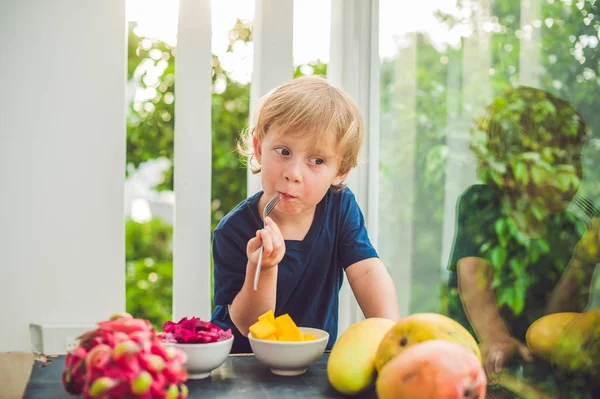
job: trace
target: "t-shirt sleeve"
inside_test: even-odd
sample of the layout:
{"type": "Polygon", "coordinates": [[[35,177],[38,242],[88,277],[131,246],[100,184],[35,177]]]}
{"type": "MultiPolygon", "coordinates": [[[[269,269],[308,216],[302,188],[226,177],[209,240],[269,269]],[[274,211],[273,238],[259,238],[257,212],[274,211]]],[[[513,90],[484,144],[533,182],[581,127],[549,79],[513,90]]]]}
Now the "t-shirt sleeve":
{"type": "Polygon", "coordinates": [[[214,231],[212,247],[214,266],[214,297],[215,305],[226,305],[231,304],[233,300],[242,288],[245,277],[247,261],[245,247],[246,243],[241,239],[236,239],[234,234],[224,229],[218,229],[214,231]]]}
{"type": "Polygon", "coordinates": [[[449,270],[456,271],[457,263],[460,259],[467,257],[481,257],[481,245],[490,237],[485,237],[489,229],[488,223],[496,219],[496,213],[493,198],[493,194],[488,186],[471,186],[459,198],[457,206],[456,225],[454,241],[452,246],[448,268],[449,270]]]}
{"type": "Polygon", "coordinates": [[[378,257],[377,253],[370,241],[364,221],[364,217],[354,196],[351,192],[347,191],[342,202],[342,214],[340,222],[340,230],[338,248],[338,256],[341,266],[345,269],[355,263],[368,258],[378,257]]]}

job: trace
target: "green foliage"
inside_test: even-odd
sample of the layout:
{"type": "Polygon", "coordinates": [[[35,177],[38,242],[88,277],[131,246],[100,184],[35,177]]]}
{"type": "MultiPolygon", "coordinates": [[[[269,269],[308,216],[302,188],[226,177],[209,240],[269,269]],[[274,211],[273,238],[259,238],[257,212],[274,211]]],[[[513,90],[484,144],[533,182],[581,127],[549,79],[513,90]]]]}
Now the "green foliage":
{"type": "Polygon", "coordinates": [[[164,322],[171,319],[172,311],[172,282],[173,274],[171,245],[172,227],[157,219],[144,223],[140,223],[130,220],[126,221],[126,311],[136,317],[148,319],[155,328],[160,328],[164,322]]]}
{"type": "MultiPolygon", "coordinates": [[[[138,102],[132,101],[127,123],[127,172],[132,172],[144,162],[161,157],[168,159],[172,165],[164,172],[164,179],[155,189],[160,190],[173,190],[174,120],[175,83],[174,76],[176,54],[175,49],[158,40],[138,37],[131,25],[129,33],[128,76],[145,90],[155,90],[156,96],[138,102]],[[151,77],[157,74],[157,80],[151,77]]],[[[249,85],[243,85],[232,80],[229,73],[223,69],[218,58],[213,55],[212,134],[212,183],[211,230],[215,228],[221,218],[246,196],[246,172],[235,150],[235,144],[239,134],[248,123],[249,101],[249,85]],[[223,93],[216,92],[219,86],[225,86],[223,93]]],[[[139,316],[158,322],[171,317],[172,297],[172,257],[157,259],[156,273],[160,273],[161,281],[169,287],[145,296],[149,290],[145,288],[147,278],[144,257],[134,252],[131,256],[135,271],[127,276],[131,282],[127,287],[127,307],[134,307],[139,316]]],[[[251,39],[249,24],[238,20],[230,33],[230,45],[228,51],[232,52],[235,41],[246,42],[251,39]]],[[[127,249],[134,251],[139,249],[128,238],[127,249]]],[[[157,221],[149,226],[160,228],[157,221]]],[[[167,241],[172,240],[170,231],[167,241]]]]}
{"type": "MultiPolygon", "coordinates": [[[[160,40],[140,37],[135,34],[135,24],[131,24],[128,33],[128,78],[131,86],[138,86],[144,90],[145,97],[140,101],[131,101],[127,121],[127,174],[137,168],[142,162],[163,157],[173,161],[174,113],[174,92],[175,74],[174,49],[160,40]]],[[[171,168],[164,174],[164,181],[156,188],[161,189],[173,189],[173,174],[171,168]]]]}
{"type": "Polygon", "coordinates": [[[294,70],[294,78],[307,75],[317,75],[326,76],[327,68],[327,64],[320,61],[315,62],[296,66],[294,70]]]}

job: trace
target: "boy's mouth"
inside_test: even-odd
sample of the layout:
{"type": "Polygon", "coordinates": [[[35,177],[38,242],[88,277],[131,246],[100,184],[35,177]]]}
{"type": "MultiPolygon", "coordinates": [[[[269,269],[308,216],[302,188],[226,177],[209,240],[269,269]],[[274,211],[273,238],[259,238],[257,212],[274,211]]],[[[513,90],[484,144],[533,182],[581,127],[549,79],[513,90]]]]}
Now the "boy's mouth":
{"type": "Polygon", "coordinates": [[[296,197],[286,193],[280,192],[279,193],[281,199],[288,200],[296,198],[296,197]]]}

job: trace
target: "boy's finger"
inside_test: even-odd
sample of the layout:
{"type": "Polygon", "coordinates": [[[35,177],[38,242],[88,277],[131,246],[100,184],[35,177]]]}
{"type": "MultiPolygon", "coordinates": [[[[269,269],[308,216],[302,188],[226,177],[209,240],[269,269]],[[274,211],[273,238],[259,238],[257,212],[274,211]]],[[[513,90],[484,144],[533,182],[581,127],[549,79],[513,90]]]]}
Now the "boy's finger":
{"type": "Polygon", "coordinates": [[[487,358],[486,361],[486,371],[488,375],[494,373],[495,369],[495,358],[494,353],[496,352],[488,352],[487,358]]]}
{"type": "Polygon", "coordinates": [[[519,345],[519,351],[524,360],[530,362],[534,360],[533,354],[531,352],[525,345],[519,345]]]}
{"type": "Polygon", "coordinates": [[[259,249],[262,243],[261,234],[260,236],[260,231],[261,230],[257,231],[256,237],[251,238],[248,243],[248,249],[250,252],[254,252],[255,250],[259,249]]]}
{"type": "Polygon", "coordinates": [[[267,216],[265,220],[265,224],[268,225],[275,225],[276,227],[276,224],[271,217],[267,216]]]}
{"type": "Polygon", "coordinates": [[[268,227],[272,229],[272,232],[274,236],[277,236],[282,237],[282,235],[278,226],[270,217],[267,217],[268,221],[268,227]]]}
{"type": "Polygon", "coordinates": [[[261,229],[261,233],[263,248],[263,257],[268,257],[271,253],[273,250],[273,243],[272,238],[270,233],[267,229],[263,229],[262,231],[261,229]]]}
{"type": "Polygon", "coordinates": [[[271,226],[267,226],[265,229],[269,232],[270,237],[272,241],[274,251],[281,246],[281,242],[282,240],[279,234],[278,235],[271,226]]]}
{"type": "Polygon", "coordinates": [[[497,351],[495,357],[495,371],[496,373],[500,373],[502,371],[504,360],[504,356],[503,352],[497,351]]]}

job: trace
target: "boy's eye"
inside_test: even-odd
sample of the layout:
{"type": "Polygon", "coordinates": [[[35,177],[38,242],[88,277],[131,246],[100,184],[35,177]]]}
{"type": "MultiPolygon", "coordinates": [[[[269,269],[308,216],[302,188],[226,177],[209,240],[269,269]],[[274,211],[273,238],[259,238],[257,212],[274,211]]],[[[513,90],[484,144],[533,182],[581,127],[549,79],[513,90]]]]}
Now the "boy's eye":
{"type": "Polygon", "coordinates": [[[290,151],[286,148],[276,148],[275,150],[278,154],[283,155],[285,156],[290,155],[290,151]]]}
{"type": "Polygon", "coordinates": [[[311,158],[308,162],[314,165],[320,165],[324,163],[325,161],[323,159],[319,158],[311,158]]]}

